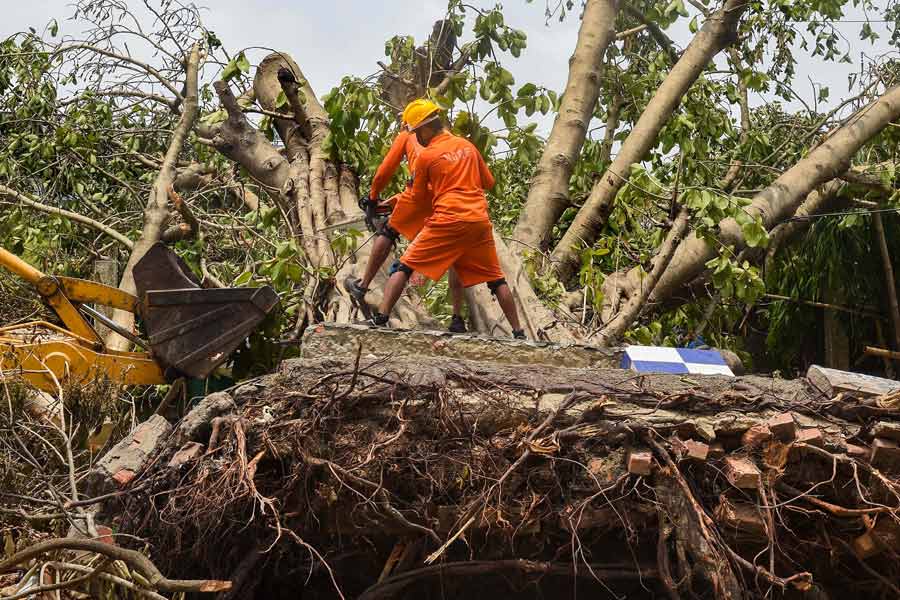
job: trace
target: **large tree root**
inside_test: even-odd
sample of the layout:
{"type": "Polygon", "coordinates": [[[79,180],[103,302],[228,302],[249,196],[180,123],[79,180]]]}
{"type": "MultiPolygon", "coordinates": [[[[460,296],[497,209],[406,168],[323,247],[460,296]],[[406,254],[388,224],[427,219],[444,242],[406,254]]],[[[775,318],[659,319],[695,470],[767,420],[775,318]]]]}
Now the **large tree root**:
{"type": "Polygon", "coordinates": [[[176,429],[171,442],[131,485],[145,488],[107,501],[99,518],[149,541],[154,561],[172,575],[243,580],[241,597],[280,598],[288,581],[318,597],[401,598],[498,594],[510,597],[569,597],[576,591],[598,597],[846,597],[875,598],[888,593],[900,572],[895,528],[900,514],[900,481],[892,471],[875,468],[853,447],[870,443],[870,422],[894,423],[899,412],[847,394],[830,399],[805,382],[753,377],[734,378],[637,374],[620,370],[508,366],[435,358],[377,360],[362,353],[354,358],[290,361],[276,374],[231,391],[237,412],[219,422],[217,440],[204,455],[174,468],[167,465],[186,438],[206,445],[211,428],[176,429]],[[253,577],[245,577],[249,552],[262,553],[253,577]],[[794,416],[792,432],[776,426],[787,412],[794,416]]]}

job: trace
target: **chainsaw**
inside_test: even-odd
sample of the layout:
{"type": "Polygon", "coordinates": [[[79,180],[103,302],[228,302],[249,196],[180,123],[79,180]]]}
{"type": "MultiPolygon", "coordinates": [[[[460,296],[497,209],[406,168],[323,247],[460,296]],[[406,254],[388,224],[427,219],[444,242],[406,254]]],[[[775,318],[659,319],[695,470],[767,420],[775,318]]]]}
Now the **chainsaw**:
{"type": "Polygon", "coordinates": [[[344,221],[326,226],[316,230],[317,233],[348,227],[352,225],[365,224],[366,228],[372,233],[376,233],[382,229],[390,217],[393,207],[389,205],[383,205],[381,198],[370,199],[368,193],[359,198],[358,204],[364,215],[344,221]]]}

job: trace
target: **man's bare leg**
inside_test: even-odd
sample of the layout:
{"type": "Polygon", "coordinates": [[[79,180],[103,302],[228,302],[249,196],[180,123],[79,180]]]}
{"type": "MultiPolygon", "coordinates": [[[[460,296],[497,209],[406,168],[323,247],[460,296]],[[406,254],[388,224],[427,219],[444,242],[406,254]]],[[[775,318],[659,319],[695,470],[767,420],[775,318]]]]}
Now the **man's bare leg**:
{"type": "Polygon", "coordinates": [[[386,319],[399,299],[408,282],[411,274],[402,269],[394,273],[389,279],[383,291],[383,299],[376,316],[376,320],[380,317],[386,319]]]}
{"type": "Polygon", "coordinates": [[[376,275],[378,271],[389,256],[393,245],[391,239],[385,235],[376,235],[366,266],[365,271],[360,283],[361,287],[367,289],[376,275]]]}
{"type": "Polygon", "coordinates": [[[494,292],[499,303],[514,333],[522,331],[518,315],[515,301],[510,288],[507,283],[504,282],[498,286],[494,292]]]}
{"type": "Polygon", "coordinates": [[[454,269],[451,268],[448,275],[449,290],[451,297],[453,315],[461,315],[464,301],[464,289],[454,269]]]}

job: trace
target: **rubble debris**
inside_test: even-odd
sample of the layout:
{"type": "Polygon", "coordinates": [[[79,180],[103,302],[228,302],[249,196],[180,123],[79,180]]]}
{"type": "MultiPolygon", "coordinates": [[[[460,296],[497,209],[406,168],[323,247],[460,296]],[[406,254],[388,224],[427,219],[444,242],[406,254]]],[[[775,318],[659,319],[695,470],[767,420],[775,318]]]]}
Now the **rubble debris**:
{"type": "Polygon", "coordinates": [[[183,465],[194,461],[201,457],[205,449],[204,445],[197,442],[187,442],[175,454],[167,465],[171,468],[178,468],[183,465]]]}
{"type": "Polygon", "coordinates": [[[721,526],[726,534],[730,530],[740,532],[747,535],[755,541],[761,541],[766,539],[767,528],[761,512],[758,506],[746,502],[732,501],[723,495],[714,512],[714,517],[721,526]]]}
{"type": "Polygon", "coordinates": [[[900,442],[900,423],[882,421],[875,424],[872,429],[872,435],[877,438],[887,439],[900,442]]]}
{"type": "Polygon", "coordinates": [[[817,428],[806,428],[799,431],[796,437],[797,442],[819,447],[823,446],[824,440],[821,430],[817,428]]]}
{"type": "Polygon", "coordinates": [[[758,488],[761,482],[761,473],[758,468],[750,459],[746,458],[731,456],[725,457],[725,473],[730,483],[740,489],[750,489],[754,490],[758,488]]]}
{"type": "Polygon", "coordinates": [[[767,423],[768,428],[776,439],[783,441],[790,441],[796,436],[796,424],[792,413],[786,412],[778,415],[769,420],[767,423]]]}
{"type": "MultiPolygon", "coordinates": [[[[844,454],[848,439],[859,445],[860,419],[872,413],[853,396],[826,398],[803,380],[788,381],[751,376],[736,378],[643,374],[637,382],[633,373],[615,369],[503,364],[424,356],[392,359],[323,356],[286,362],[264,385],[249,387],[238,404],[223,411],[209,411],[209,401],[187,417],[192,440],[169,439],[123,494],[105,501],[98,519],[115,525],[123,545],[132,535],[148,541],[155,561],[174,577],[227,577],[242,582],[242,597],[263,598],[284,573],[314,573],[304,580],[304,594],[336,599],[335,584],[346,597],[362,597],[377,582],[399,542],[404,548],[389,577],[403,577],[420,569],[514,561],[520,564],[546,564],[577,535],[585,556],[636,557],[643,588],[605,580],[619,595],[667,597],[657,550],[663,547],[674,582],[688,574],[694,590],[711,590],[714,581],[726,581],[730,590],[791,579],[787,585],[817,586],[830,597],[852,597],[862,578],[876,597],[883,589],[862,570],[852,545],[867,529],[861,514],[878,523],[900,514],[900,480],[844,454]],[[793,414],[797,435],[812,429],[831,444],[817,446],[773,438],[747,453],[736,451],[746,430],[777,428],[786,413],[793,414]],[[201,455],[175,476],[168,466],[177,454],[207,442],[216,422],[215,451],[201,455]],[[244,562],[268,548],[278,531],[289,532],[258,563],[244,562]],[[299,551],[295,536],[326,557],[330,572],[311,551],[299,551]],[[802,461],[785,461],[786,451],[803,447],[802,461]],[[826,531],[832,553],[812,551],[827,544],[826,531]],[[775,544],[768,556],[769,526],[775,544]]],[[[882,551],[878,567],[887,579],[900,575],[900,567],[882,551]]],[[[881,409],[878,421],[899,422],[900,417],[881,409]]]]}
{"type": "Polygon", "coordinates": [[[822,367],[814,364],[807,371],[807,379],[818,389],[831,398],[841,392],[850,392],[867,397],[875,397],[885,395],[900,390],[900,382],[888,379],[822,367]]]}
{"type": "Polygon", "coordinates": [[[86,478],[85,489],[93,495],[98,496],[128,485],[146,465],[151,457],[164,443],[172,428],[166,419],[158,415],[153,416],[136,427],[132,433],[117,444],[97,462],[86,478]]]}
{"type": "Polygon", "coordinates": [[[769,428],[766,424],[760,424],[754,426],[749,429],[742,435],[741,440],[742,447],[750,448],[757,447],[772,439],[773,435],[769,428]]]}
{"type": "Polygon", "coordinates": [[[848,443],[846,446],[846,452],[851,458],[868,461],[871,455],[871,451],[869,447],[848,443]]]}
{"type": "Polygon", "coordinates": [[[645,476],[651,474],[653,460],[652,453],[648,451],[631,451],[628,456],[628,472],[632,474],[645,476]]]}
{"type": "Polygon", "coordinates": [[[700,462],[705,462],[709,455],[710,449],[708,445],[702,442],[692,439],[682,440],[674,436],[670,441],[681,460],[688,460],[700,462]]]}

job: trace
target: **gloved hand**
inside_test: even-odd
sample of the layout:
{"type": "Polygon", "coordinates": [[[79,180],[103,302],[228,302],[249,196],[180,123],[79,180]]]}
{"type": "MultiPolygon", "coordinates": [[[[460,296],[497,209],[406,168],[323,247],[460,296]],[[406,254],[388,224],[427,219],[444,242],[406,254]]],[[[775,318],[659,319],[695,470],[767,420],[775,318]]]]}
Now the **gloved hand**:
{"type": "Polygon", "coordinates": [[[381,199],[371,199],[369,193],[365,193],[359,197],[358,201],[358,205],[360,209],[364,212],[368,212],[371,208],[369,207],[377,207],[381,199]]]}

